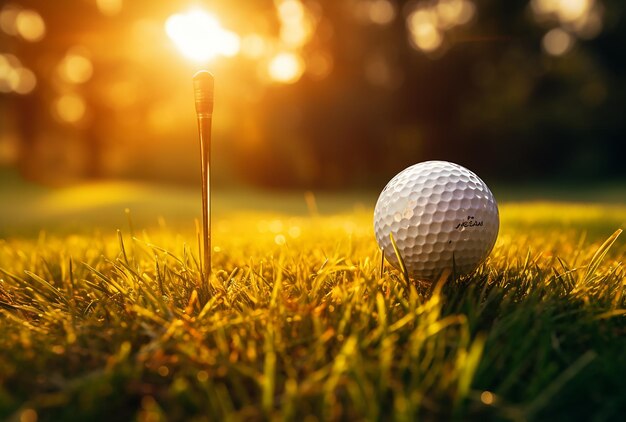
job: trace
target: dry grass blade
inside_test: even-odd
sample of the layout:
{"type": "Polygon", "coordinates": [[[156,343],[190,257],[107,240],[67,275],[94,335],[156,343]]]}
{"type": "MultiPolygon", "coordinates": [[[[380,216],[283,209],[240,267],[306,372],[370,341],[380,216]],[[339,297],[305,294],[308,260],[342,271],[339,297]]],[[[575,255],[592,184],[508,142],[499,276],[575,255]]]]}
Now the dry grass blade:
{"type": "Polygon", "coordinates": [[[393,233],[390,233],[390,239],[397,259],[400,266],[400,267],[407,289],[410,285],[410,279],[402,256],[398,248],[394,238],[393,233]]]}
{"type": "Polygon", "coordinates": [[[88,264],[84,262],[81,263],[98,278],[106,284],[111,286],[115,289],[120,293],[125,296],[127,295],[127,290],[123,287],[112,277],[108,277],[104,275],[104,274],[88,264]]]}
{"type": "Polygon", "coordinates": [[[584,286],[588,284],[592,280],[600,265],[610,249],[622,232],[622,229],[618,229],[599,247],[591,259],[583,276],[580,283],[584,286]]]}

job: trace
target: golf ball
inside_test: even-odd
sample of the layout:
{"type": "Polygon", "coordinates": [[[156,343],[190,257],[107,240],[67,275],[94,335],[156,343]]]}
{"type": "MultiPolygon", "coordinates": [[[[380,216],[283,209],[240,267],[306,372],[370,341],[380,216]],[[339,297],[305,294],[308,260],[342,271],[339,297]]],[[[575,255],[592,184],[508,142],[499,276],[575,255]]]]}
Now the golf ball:
{"type": "Polygon", "coordinates": [[[487,185],[474,173],[460,165],[443,161],[427,161],[409,167],[394,177],[385,187],[379,197],[374,212],[374,226],[377,243],[384,252],[385,257],[396,269],[400,267],[390,236],[392,234],[409,276],[416,279],[434,281],[446,269],[454,269],[457,274],[466,274],[476,269],[480,263],[486,259],[495,244],[499,228],[499,214],[497,204],[487,185]]]}

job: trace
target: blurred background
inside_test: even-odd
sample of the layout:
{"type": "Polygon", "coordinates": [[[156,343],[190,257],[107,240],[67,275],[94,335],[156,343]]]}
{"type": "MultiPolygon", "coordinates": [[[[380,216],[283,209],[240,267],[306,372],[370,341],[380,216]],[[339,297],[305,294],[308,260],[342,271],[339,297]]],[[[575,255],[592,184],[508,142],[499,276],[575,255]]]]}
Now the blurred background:
{"type": "Polygon", "coordinates": [[[66,186],[90,179],[140,180],[179,185],[199,184],[199,155],[191,79],[196,70],[206,68],[216,75],[213,145],[213,175],[217,186],[307,189],[379,189],[398,171],[421,160],[442,159],[457,162],[478,172],[485,180],[514,183],[612,182],[626,178],[624,130],[626,102],[624,0],[257,0],[253,1],[131,0],[13,0],[0,2],[0,176],[7,180],[26,180],[49,186],[66,186]]]}

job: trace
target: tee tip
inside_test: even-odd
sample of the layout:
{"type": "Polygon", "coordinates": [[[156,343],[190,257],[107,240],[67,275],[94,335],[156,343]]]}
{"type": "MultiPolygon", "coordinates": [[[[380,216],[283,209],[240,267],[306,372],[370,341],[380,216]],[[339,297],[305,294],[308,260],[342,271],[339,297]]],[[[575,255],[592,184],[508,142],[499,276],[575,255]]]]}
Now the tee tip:
{"type": "Polygon", "coordinates": [[[195,103],[197,113],[212,116],[214,99],[214,78],[212,74],[204,69],[196,73],[193,78],[195,103]]]}

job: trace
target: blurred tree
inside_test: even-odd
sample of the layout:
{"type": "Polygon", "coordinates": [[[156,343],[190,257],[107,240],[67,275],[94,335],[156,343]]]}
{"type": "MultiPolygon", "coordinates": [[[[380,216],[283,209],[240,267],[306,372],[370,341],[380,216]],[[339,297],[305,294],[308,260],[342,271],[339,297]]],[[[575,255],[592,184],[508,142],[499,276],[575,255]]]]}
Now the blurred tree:
{"type": "Polygon", "coordinates": [[[81,177],[134,177],[183,181],[197,181],[197,147],[189,78],[199,66],[208,66],[218,76],[214,153],[217,182],[230,183],[238,178],[254,184],[282,187],[378,187],[403,167],[428,159],[446,159],[468,166],[483,175],[511,180],[612,178],[626,176],[621,160],[625,150],[623,112],[626,98],[623,45],[625,4],[618,0],[582,0],[575,2],[468,0],[425,0],[421,1],[357,0],[330,1],[268,0],[243,4],[216,0],[196,3],[219,16],[222,25],[237,33],[242,44],[238,55],[199,64],[185,63],[166,36],[164,26],[169,16],[188,7],[186,1],[159,3],[143,0],[115,2],[22,0],[11,4],[40,13],[46,25],[45,37],[36,43],[2,32],[0,53],[15,53],[37,76],[38,86],[28,95],[0,94],[0,106],[12,116],[22,144],[21,167],[32,177],[45,178],[66,173],[81,177]],[[88,78],[76,82],[59,77],[59,67],[71,51],[79,51],[93,68],[88,78]]]}

